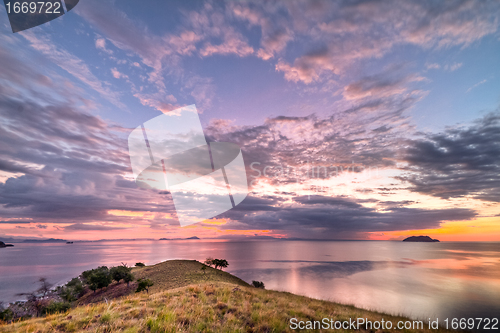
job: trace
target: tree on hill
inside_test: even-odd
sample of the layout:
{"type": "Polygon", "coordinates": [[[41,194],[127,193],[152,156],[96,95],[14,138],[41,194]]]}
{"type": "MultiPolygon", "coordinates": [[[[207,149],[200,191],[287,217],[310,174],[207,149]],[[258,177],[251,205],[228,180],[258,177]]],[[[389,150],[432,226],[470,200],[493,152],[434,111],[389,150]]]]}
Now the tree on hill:
{"type": "Polygon", "coordinates": [[[110,272],[112,279],[119,283],[122,278],[129,286],[129,282],[130,282],[134,280],[134,278],[131,272],[131,268],[127,267],[126,265],[122,264],[121,266],[111,267],[110,272]]]}
{"type": "Polygon", "coordinates": [[[220,268],[222,270],[224,268],[228,267],[229,264],[228,264],[227,260],[223,259],[213,259],[213,263],[216,269],[220,268]]]}
{"type": "Polygon", "coordinates": [[[147,291],[148,294],[149,292],[149,287],[153,286],[155,284],[149,279],[139,279],[138,281],[138,285],[136,291],[136,292],[147,291]]]}
{"type": "Polygon", "coordinates": [[[214,259],[211,257],[207,257],[205,261],[204,260],[204,264],[210,267],[213,265],[214,265],[214,259]]]}
{"type": "Polygon", "coordinates": [[[95,292],[98,289],[104,288],[110,285],[112,281],[112,277],[109,270],[106,266],[100,266],[99,268],[93,269],[89,271],[85,271],[85,272],[81,274],[85,277],[86,281],[89,286],[89,288],[95,292]]]}
{"type": "Polygon", "coordinates": [[[260,281],[254,281],[256,280],[252,281],[252,285],[256,288],[265,289],[264,283],[260,281]]]}
{"type": "Polygon", "coordinates": [[[127,284],[127,288],[128,287],[130,282],[134,281],[135,278],[134,277],[132,273],[130,272],[123,278],[124,282],[128,283],[127,284]]]}

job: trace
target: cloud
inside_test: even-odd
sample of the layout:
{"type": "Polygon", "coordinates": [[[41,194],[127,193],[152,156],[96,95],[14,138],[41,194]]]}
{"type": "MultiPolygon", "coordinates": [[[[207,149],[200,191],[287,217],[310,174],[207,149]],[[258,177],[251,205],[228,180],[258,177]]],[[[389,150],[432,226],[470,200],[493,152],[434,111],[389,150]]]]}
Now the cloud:
{"type": "Polygon", "coordinates": [[[483,117],[469,127],[451,128],[439,134],[428,134],[423,139],[409,141],[408,148],[405,153],[404,160],[409,163],[407,174],[401,179],[411,184],[410,189],[416,192],[427,194],[445,199],[463,197],[470,197],[485,201],[500,202],[500,115],[496,112],[483,117]]]}
{"type": "Polygon", "coordinates": [[[432,64],[427,64],[425,65],[426,69],[440,69],[441,67],[442,66],[436,63],[430,63],[432,64]]]}
{"type": "MultiPolygon", "coordinates": [[[[19,72],[0,71],[0,79],[9,84],[10,94],[0,93],[0,169],[11,174],[0,185],[0,223],[17,224],[37,221],[37,229],[43,229],[49,223],[79,224],[100,221],[116,222],[131,221],[141,224],[132,217],[118,217],[107,214],[109,209],[151,212],[173,212],[173,204],[168,197],[162,196],[163,202],[158,205],[151,205],[158,193],[139,189],[124,176],[131,172],[125,135],[129,130],[87,112],[81,90],[68,88],[68,82],[54,74],[49,81],[36,68],[27,63],[19,67],[19,72]]],[[[0,52],[0,60],[12,58],[11,66],[17,64],[16,58],[7,56],[5,52],[0,52]]]]}
{"type": "Polygon", "coordinates": [[[75,8],[76,13],[80,15],[96,29],[118,49],[128,52],[133,52],[141,58],[143,64],[152,69],[148,74],[148,81],[154,84],[160,94],[167,94],[166,87],[163,77],[163,73],[166,69],[170,69],[172,74],[181,75],[182,71],[179,65],[179,56],[175,54],[175,50],[168,44],[168,36],[163,37],[152,34],[142,22],[130,19],[126,14],[115,7],[106,2],[89,0],[75,8]]]}
{"type": "Polygon", "coordinates": [[[387,208],[383,211],[378,211],[373,208],[364,207],[352,199],[316,195],[309,197],[305,196],[299,197],[294,200],[298,205],[286,205],[274,200],[267,199],[274,209],[246,209],[247,199],[242,202],[238,207],[222,215],[234,222],[223,225],[221,229],[243,229],[272,230],[279,233],[285,233],[290,237],[336,239],[353,237],[355,238],[367,232],[381,232],[401,230],[428,229],[439,228],[441,222],[446,221],[466,220],[473,219],[477,214],[474,210],[460,208],[440,209],[430,209],[395,207],[387,208]]]}
{"type": "Polygon", "coordinates": [[[467,89],[466,93],[468,93],[473,89],[487,82],[487,80],[485,79],[475,84],[469,88],[467,89]]]}
{"type": "Polygon", "coordinates": [[[329,72],[335,74],[340,74],[339,65],[329,54],[328,50],[324,48],[309,53],[295,60],[293,66],[290,65],[282,60],[280,60],[276,66],[276,70],[284,72],[285,78],[289,81],[298,82],[300,81],[307,84],[320,79],[320,75],[324,72],[329,72]]]}
{"type": "Polygon", "coordinates": [[[95,44],[96,48],[101,50],[107,53],[108,54],[113,54],[113,51],[110,50],[106,48],[106,40],[103,38],[97,38],[95,42],[95,44]]]}
{"type": "Polygon", "coordinates": [[[97,224],[89,224],[81,223],[79,224],[72,224],[68,226],[64,227],[64,230],[77,231],[107,231],[118,230],[125,229],[122,227],[116,227],[97,224]]]}
{"type": "Polygon", "coordinates": [[[161,43],[161,38],[153,35],[148,32],[146,27],[138,22],[130,19],[125,14],[108,3],[100,1],[87,1],[75,8],[76,13],[84,18],[105,34],[105,37],[113,43],[117,48],[137,53],[143,60],[146,65],[159,70],[161,69],[161,59],[172,52],[165,43],[161,43]]]}
{"type": "Polygon", "coordinates": [[[126,75],[117,70],[117,68],[111,68],[111,72],[114,78],[118,79],[122,78],[127,79],[130,78],[126,75]]]}
{"type": "MultiPolygon", "coordinates": [[[[200,111],[223,105],[215,98],[220,76],[208,77],[194,74],[198,62],[223,63],[225,56],[277,70],[271,74],[299,84],[298,96],[311,111],[295,108],[285,115],[272,116],[251,127],[205,114],[212,121],[205,127],[209,141],[236,142],[242,149],[253,193],[243,203],[223,216],[229,221],[221,226],[222,230],[267,230],[296,237],[331,238],[365,237],[363,233],[413,229],[438,228],[443,221],[470,220],[478,215],[474,210],[453,208],[454,202],[440,204],[440,209],[424,209],[415,202],[396,198],[405,189],[445,199],[467,196],[481,200],[498,201],[498,162],[493,156],[498,156],[498,119],[493,116],[470,127],[450,129],[441,134],[426,134],[422,139],[404,140],[416,132],[406,112],[427,94],[418,87],[423,79],[409,64],[365,71],[362,61],[370,60],[369,65],[401,48],[430,52],[451,47],[465,47],[498,30],[498,4],[491,2],[452,1],[445,4],[423,1],[337,1],[242,3],[205,3],[179,11],[179,19],[163,32],[152,32],[147,25],[106,2],[90,0],[74,9],[95,31],[88,34],[92,53],[110,53],[118,65],[105,67],[101,74],[132,81],[131,94],[143,105],[166,113],[194,98],[200,111]],[[360,178],[363,168],[376,167],[392,176],[404,172],[403,177],[388,180],[399,184],[364,184],[360,178]],[[350,189],[364,200],[337,195],[303,195],[323,181],[350,189]],[[260,173],[266,168],[271,177],[254,177],[257,170],[249,168],[252,161],[260,173]],[[312,164],[322,177],[307,177],[312,164]],[[336,166],[338,170],[324,175],[321,170],[336,166]],[[403,143],[408,149],[402,153],[399,149],[403,143]],[[308,105],[307,98],[320,100],[308,105]],[[402,169],[398,162],[405,162],[408,166],[402,169]]],[[[0,85],[0,167],[7,180],[0,184],[0,221],[34,221],[45,227],[50,222],[65,224],[67,230],[113,230],[127,224],[147,225],[154,229],[160,229],[175,222],[165,214],[176,214],[169,193],[138,189],[129,177],[130,170],[125,137],[130,130],[104,120],[88,112],[96,104],[84,98],[83,92],[47,68],[42,71],[18,60],[23,51],[9,52],[2,48],[0,52],[0,78],[9,83],[0,85]],[[129,211],[129,215],[112,215],[109,210],[129,211]]],[[[27,33],[25,37],[34,48],[110,101],[117,101],[120,96],[94,75],[89,64],[58,46],[49,36],[27,33]]],[[[426,64],[427,69],[457,70],[462,63],[426,64]]]]}
{"type": "Polygon", "coordinates": [[[157,35],[148,30],[145,23],[128,17],[125,13],[103,2],[90,0],[79,6],[77,13],[86,20],[116,47],[128,53],[132,52],[140,57],[143,65],[136,63],[141,67],[153,69],[147,74],[147,80],[155,85],[156,90],[133,89],[132,94],[140,100],[141,104],[155,108],[162,112],[167,112],[179,106],[171,100],[178,100],[167,88],[169,83],[183,86],[182,91],[188,91],[202,110],[210,106],[214,89],[210,78],[204,78],[185,70],[183,64],[183,58],[195,54],[204,57],[219,55],[225,56],[229,55],[244,56],[250,55],[255,52],[244,36],[226,21],[223,9],[206,3],[201,10],[185,11],[181,13],[186,19],[182,27],[178,27],[178,31],[162,35],[157,35]],[[172,96],[168,102],[164,96],[172,96]]]}
{"type": "Polygon", "coordinates": [[[343,94],[346,100],[351,100],[360,99],[368,97],[377,98],[384,98],[404,93],[409,89],[406,86],[407,83],[425,80],[421,77],[416,75],[409,75],[402,77],[392,77],[385,75],[366,77],[358,81],[345,86],[343,94]]]}
{"type": "Polygon", "coordinates": [[[230,3],[229,7],[233,14],[237,19],[245,21],[249,23],[251,27],[256,26],[260,27],[261,31],[261,47],[257,52],[257,56],[264,60],[269,60],[282,52],[286,47],[289,42],[293,40],[293,33],[288,20],[282,17],[277,17],[279,7],[272,4],[266,4],[262,6],[265,8],[259,8],[256,6],[251,6],[246,4],[236,3],[230,3]]]}
{"type": "Polygon", "coordinates": [[[448,71],[454,71],[462,67],[463,65],[463,63],[454,63],[452,64],[448,64],[444,66],[444,69],[448,71]]]}
{"type": "Polygon", "coordinates": [[[182,31],[179,35],[175,35],[169,36],[168,40],[170,45],[174,48],[177,53],[184,55],[190,55],[195,52],[197,48],[195,44],[204,39],[203,37],[192,31],[182,31]]]}
{"type": "Polygon", "coordinates": [[[31,31],[25,31],[20,34],[29,41],[34,49],[42,53],[54,63],[75,77],[100,94],[104,98],[121,109],[126,109],[126,106],[120,101],[120,97],[118,93],[114,92],[107,87],[103,87],[103,82],[98,79],[90,70],[84,61],[52,43],[48,36],[37,36],[31,31]]]}
{"type": "Polygon", "coordinates": [[[223,41],[221,44],[215,45],[209,42],[208,41],[200,51],[200,55],[205,57],[210,56],[217,54],[224,55],[228,55],[233,54],[238,56],[243,57],[250,55],[254,53],[254,49],[246,42],[241,34],[235,32],[228,28],[224,30],[223,37],[223,41]]]}
{"type": "MultiPolygon", "coordinates": [[[[357,61],[382,57],[398,46],[412,45],[425,49],[439,49],[455,46],[467,47],[472,43],[486,36],[497,32],[500,21],[500,4],[492,2],[471,1],[450,1],[445,4],[428,1],[386,1],[382,2],[366,1],[350,2],[346,1],[330,2],[308,2],[303,4],[287,3],[281,12],[287,11],[295,26],[294,39],[304,38],[302,45],[312,50],[323,50],[319,53],[314,51],[315,56],[311,56],[310,51],[297,57],[292,61],[279,60],[276,69],[283,72],[286,80],[308,84],[317,81],[324,81],[330,79],[332,74],[341,75],[357,61]],[[322,7],[322,13],[311,14],[313,7],[322,7]]],[[[239,8],[240,14],[257,21],[256,14],[239,8]]],[[[451,71],[458,69],[462,64],[456,63],[445,67],[451,71]]],[[[436,68],[439,64],[430,64],[431,68],[436,68]]],[[[274,20],[279,20],[280,16],[275,15],[274,20]]]]}

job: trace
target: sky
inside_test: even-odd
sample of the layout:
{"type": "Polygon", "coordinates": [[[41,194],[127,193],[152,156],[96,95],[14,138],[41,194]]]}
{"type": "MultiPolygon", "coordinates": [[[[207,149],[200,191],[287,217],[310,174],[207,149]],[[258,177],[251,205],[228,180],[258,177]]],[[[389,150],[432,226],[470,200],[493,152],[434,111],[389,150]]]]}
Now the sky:
{"type": "Polygon", "coordinates": [[[112,1],[82,0],[71,12],[46,24],[14,34],[10,28],[5,7],[0,7],[0,238],[56,238],[74,240],[201,237],[230,239],[274,237],[278,238],[400,240],[412,235],[426,235],[446,241],[500,241],[500,1],[252,1],[112,1]],[[249,185],[248,197],[236,207],[216,217],[181,228],[170,192],[141,188],[135,183],[128,154],[127,138],[134,128],[154,117],[195,103],[207,141],[232,142],[241,148],[249,185]]]}

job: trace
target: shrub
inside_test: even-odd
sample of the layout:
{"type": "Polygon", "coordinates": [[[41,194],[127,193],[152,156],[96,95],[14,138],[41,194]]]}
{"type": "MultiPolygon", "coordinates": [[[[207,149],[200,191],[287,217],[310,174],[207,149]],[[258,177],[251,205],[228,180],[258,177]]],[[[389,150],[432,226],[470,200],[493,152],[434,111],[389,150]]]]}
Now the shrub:
{"type": "Polygon", "coordinates": [[[112,278],[109,269],[105,266],[100,266],[98,268],[82,272],[82,276],[87,284],[88,284],[89,288],[95,292],[97,290],[108,286],[112,282],[112,278]]]}
{"type": "Polygon", "coordinates": [[[131,271],[131,268],[129,268],[124,265],[120,266],[110,268],[110,272],[112,279],[119,283],[122,278],[127,284],[128,285],[132,280],[133,282],[134,278],[130,271],[131,271]]]}
{"type": "Polygon", "coordinates": [[[0,311],[0,322],[2,321],[7,322],[11,321],[14,317],[14,314],[12,310],[10,309],[6,309],[2,311],[0,311]]]}
{"type": "Polygon", "coordinates": [[[146,266],[144,263],[140,262],[139,262],[134,265],[137,267],[142,267],[146,266]]]}
{"type": "Polygon", "coordinates": [[[74,278],[68,282],[65,286],[59,287],[56,290],[61,298],[68,302],[71,302],[76,300],[82,296],[83,296],[84,292],[84,288],[82,282],[79,278],[74,278]]]}
{"type": "Polygon", "coordinates": [[[66,287],[71,288],[77,293],[79,294],[83,292],[84,290],[84,288],[82,282],[79,278],[73,278],[73,279],[69,281],[66,285],[66,287]]]}
{"type": "Polygon", "coordinates": [[[65,302],[52,302],[42,309],[41,313],[46,315],[47,314],[51,314],[60,313],[68,311],[71,307],[69,303],[65,302]]]}
{"type": "Polygon", "coordinates": [[[132,273],[131,272],[127,272],[129,273],[123,278],[124,282],[128,283],[127,284],[128,287],[129,285],[129,283],[133,281],[134,281],[135,278],[134,277],[132,273]]]}
{"type": "Polygon", "coordinates": [[[256,288],[265,289],[264,283],[260,281],[254,281],[256,280],[252,281],[252,285],[256,288]]]}
{"type": "Polygon", "coordinates": [[[138,285],[136,291],[136,292],[147,291],[148,294],[149,292],[149,287],[153,286],[155,284],[149,279],[139,279],[138,281],[138,285]]]}

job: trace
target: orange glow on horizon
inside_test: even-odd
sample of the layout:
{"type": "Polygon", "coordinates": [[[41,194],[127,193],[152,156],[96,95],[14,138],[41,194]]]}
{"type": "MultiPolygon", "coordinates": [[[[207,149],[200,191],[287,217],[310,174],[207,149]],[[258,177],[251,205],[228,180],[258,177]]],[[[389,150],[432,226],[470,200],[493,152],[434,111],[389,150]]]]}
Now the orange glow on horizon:
{"type": "Polygon", "coordinates": [[[383,234],[379,233],[374,233],[370,235],[370,239],[377,240],[386,240],[403,239],[410,236],[426,235],[432,238],[438,239],[441,241],[500,241],[500,217],[486,217],[471,221],[446,222],[442,223],[440,228],[432,229],[409,230],[401,231],[384,232],[383,234]]]}
{"type": "MultiPolygon", "coordinates": [[[[80,224],[75,228],[76,223],[30,223],[17,223],[0,224],[0,232],[6,237],[35,238],[56,238],[70,240],[128,239],[188,238],[193,236],[197,236],[203,239],[228,238],[232,236],[250,237],[257,236],[269,236],[279,238],[286,238],[290,235],[271,229],[255,230],[231,228],[226,229],[232,221],[225,219],[214,219],[206,220],[200,223],[184,227],[172,223],[170,214],[163,213],[139,212],[120,210],[110,210],[107,214],[121,218],[120,220],[111,222],[97,221],[80,224]]],[[[383,232],[374,232],[360,233],[356,239],[385,240],[401,240],[410,236],[424,235],[444,241],[500,241],[500,217],[485,217],[470,221],[444,222],[439,228],[431,229],[423,229],[383,232]]]]}

